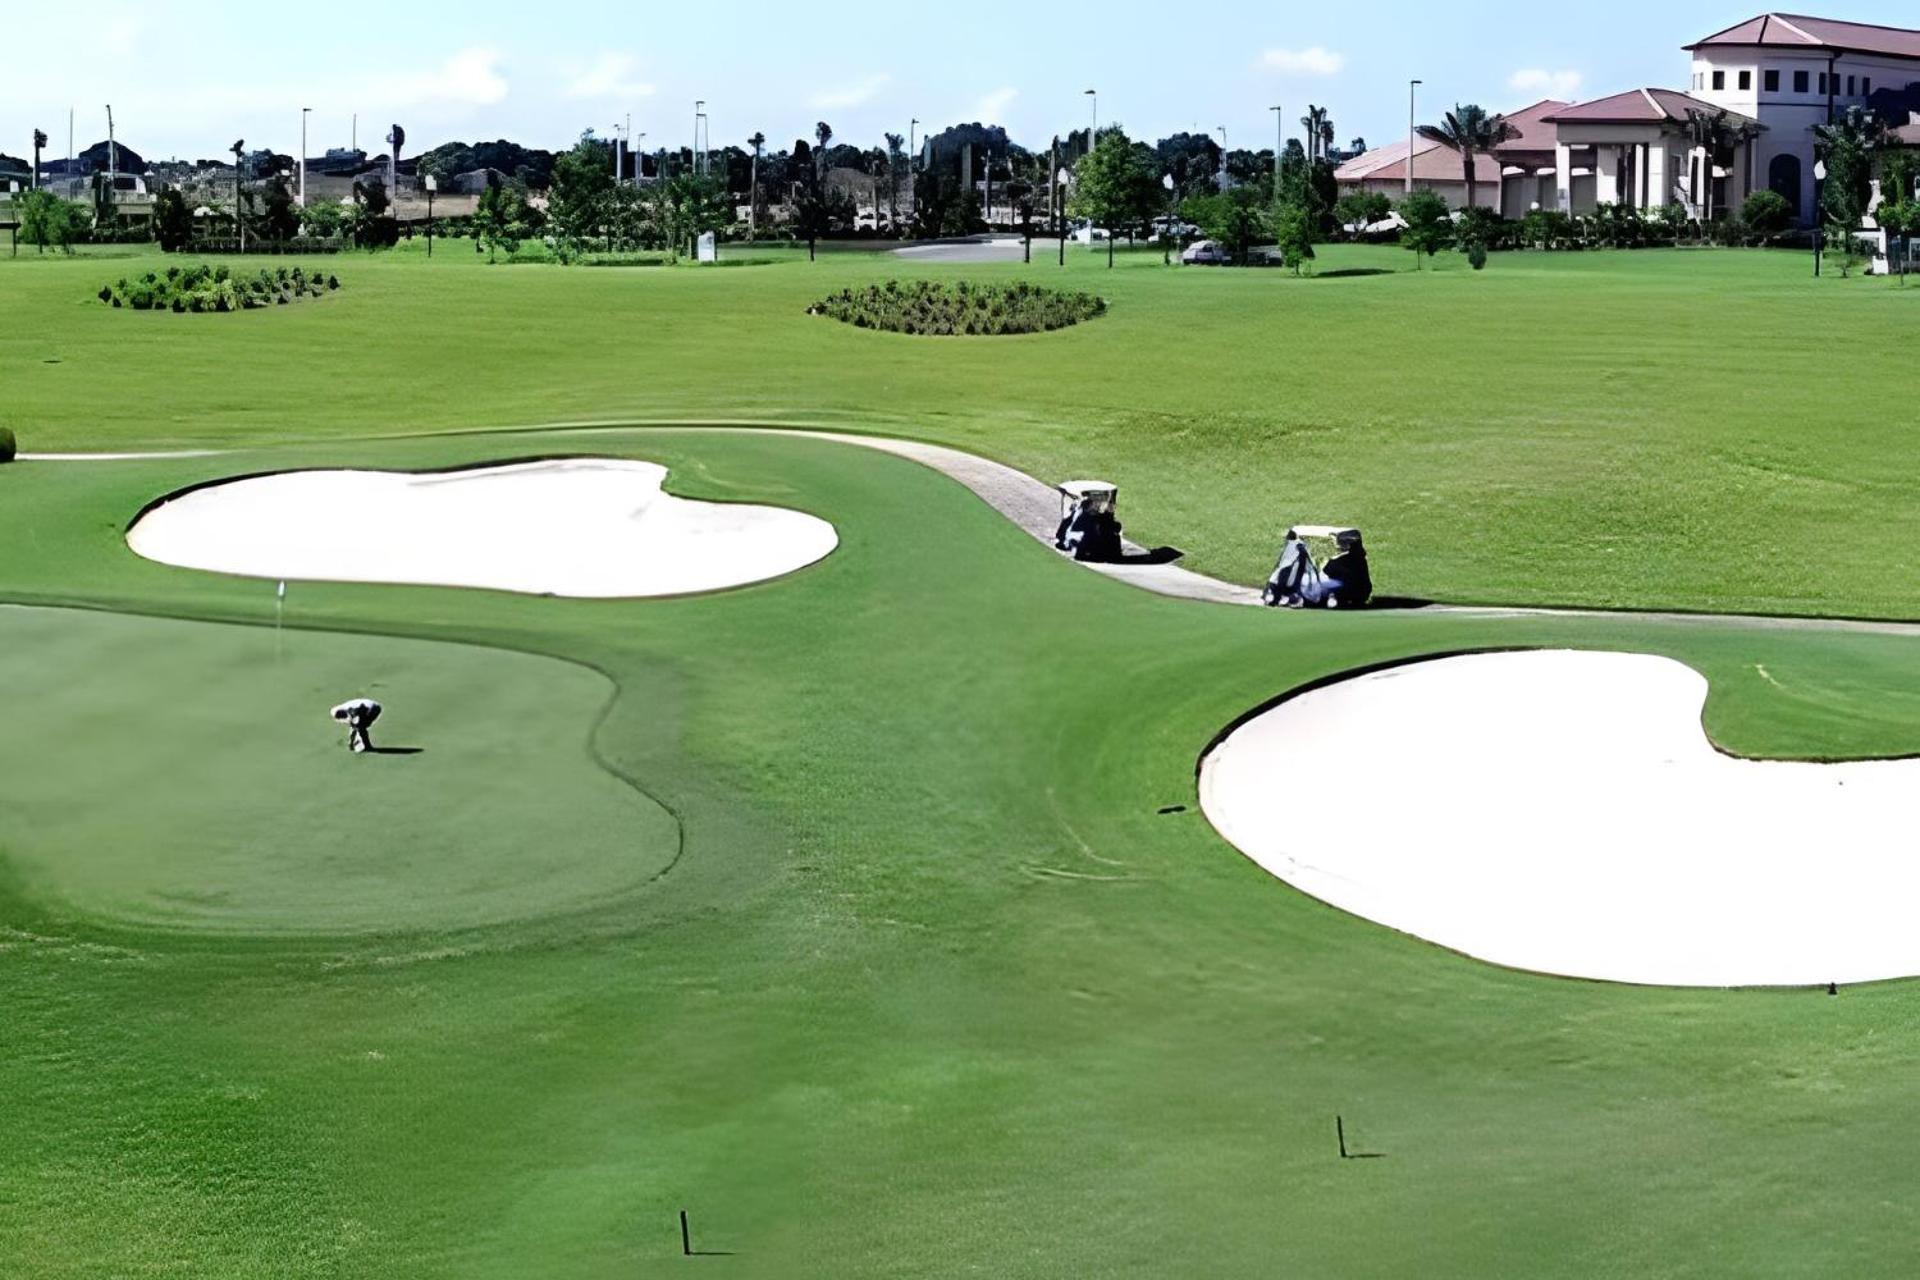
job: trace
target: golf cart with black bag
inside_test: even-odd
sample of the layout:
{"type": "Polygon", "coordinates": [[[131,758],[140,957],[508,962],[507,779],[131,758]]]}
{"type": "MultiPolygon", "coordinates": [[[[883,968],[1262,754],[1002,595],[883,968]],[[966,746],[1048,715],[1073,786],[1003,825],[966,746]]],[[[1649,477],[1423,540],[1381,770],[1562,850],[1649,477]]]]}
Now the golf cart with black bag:
{"type": "Polygon", "coordinates": [[[1263,591],[1263,602],[1270,607],[1349,609],[1364,607],[1372,599],[1373,583],[1360,529],[1343,526],[1300,525],[1289,528],[1275,568],[1263,591]],[[1323,563],[1316,563],[1309,540],[1332,543],[1334,554],[1323,563]]]}
{"type": "Polygon", "coordinates": [[[1122,526],[1116,516],[1117,486],[1104,481],[1080,480],[1064,482],[1057,486],[1062,500],[1062,516],[1054,542],[1056,548],[1083,562],[1116,562],[1123,556],[1122,526]]]}

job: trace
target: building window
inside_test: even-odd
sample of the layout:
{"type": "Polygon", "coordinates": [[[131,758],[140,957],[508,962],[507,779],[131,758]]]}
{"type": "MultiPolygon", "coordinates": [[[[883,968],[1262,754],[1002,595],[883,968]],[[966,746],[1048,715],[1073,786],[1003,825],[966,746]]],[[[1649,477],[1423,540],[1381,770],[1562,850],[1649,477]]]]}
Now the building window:
{"type": "Polygon", "coordinates": [[[1809,92],[1809,75],[1807,71],[1801,70],[1794,73],[1793,91],[1797,94],[1805,94],[1809,92]]]}
{"type": "Polygon", "coordinates": [[[1752,87],[1752,72],[1748,70],[1739,71],[1738,86],[1741,91],[1749,91],[1752,87]]]}
{"type": "Polygon", "coordinates": [[[1763,77],[1764,89],[1770,93],[1777,93],[1780,88],[1780,72],[1776,69],[1771,69],[1764,72],[1763,77]]]}
{"type": "Polygon", "coordinates": [[[1724,91],[1726,87],[1726,76],[1724,71],[1714,71],[1712,74],[1712,86],[1715,91],[1724,91]]]}
{"type": "Polygon", "coordinates": [[[1854,96],[1856,92],[1856,77],[1850,74],[1847,78],[1847,96],[1854,96]]]}
{"type": "Polygon", "coordinates": [[[1870,96],[1872,93],[1872,81],[1870,77],[1863,77],[1861,81],[1861,92],[1863,96],[1870,96]]]}

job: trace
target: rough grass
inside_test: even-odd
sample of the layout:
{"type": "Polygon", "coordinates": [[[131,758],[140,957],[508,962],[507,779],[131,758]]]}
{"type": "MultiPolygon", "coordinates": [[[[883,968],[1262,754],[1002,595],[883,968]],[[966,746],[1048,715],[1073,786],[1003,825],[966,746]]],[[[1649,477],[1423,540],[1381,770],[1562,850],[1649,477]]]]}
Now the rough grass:
{"type": "MultiPolygon", "coordinates": [[[[734,1256],[687,1263],[758,1276],[1892,1274],[1909,1258],[1915,1117],[1906,1066],[1920,1050],[1914,983],[1819,993],[1643,991],[1505,972],[1437,950],[1314,904],[1258,872],[1192,813],[1195,757],[1226,720],[1284,688],[1361,662],[1501,643],[1598,645],[1672,654],[1713,682],[1707,721],[1728,748],[1759,755],[1885,754],[1920,749],[1920,673],[1905,640],[1707,623],[1313,615],[1206,607],[1147,596],[1055,558],[945,479],[900,460],[810,441],[665,432],[340,444],[215,459],[66,465],[25,463],[0,473],[0,598],[171,613],[254,629],[168,623],[166,649],[152,660],[189,672],[268,643],[272,584],[140,561],[123,548],[126,516],[152,496],[199,480],[277,466],[436,466],[542,452],[616,452],[659,459],[689,496],[797,505],[832,519],[844,538],[829,560],[781,582],[699,600],[547,602],[495,593],[320,583],[289,594],[296,672],[342,666],[375,681],[425,762],[485,731],[488,688],[470,709],[436,691],[479,682],[463,663],[418,670],[401,644],[352,632],[485,644],[583,662],[606,672],[621,692],[593,738],[604,763],[642,783],[684,822],[686,852],[647,890],[553,915],[438,928],[422,919],[441,887],[417,882],[386,934],[236,936],[158,928],[76,908],[32,891],[12,854],[0,861],[0,1274],[561,1277],[648,1274],[681,1263],[675,1212],[691,1211],[696,1245],[734,1256]],[[1340,1162],[1332,1117],[1383,1160],[1340,1162]]],[[[152,750],[147,735],[103,735],[71,760],[85,688],[35,694],[0,746],[0,776],[64,765],[107,782],[152,750]]],[[[587,848],[600,838],[592,809],[557,798],[494,817],[498,846],[587,848]]],[[[266,757],[309,749],[295,725],[255,722],[251,698],[219,699],[207,713],[266,757]]],[[[267,851],[284,868],[327,857],[333,834],[321,823],[291,825],[267,851]]],[[[142,789],[102,785],[96,822],[134,833],[150,804],[142,789]]],[[[534,767],[568,777],[594,729],[585,706],[534,767]]],[[[37,652],[86,648],[92,615],[39,614],[37,652]]],[[[409,855],[458,874],[474,851],[457,823],[409,855]]],[[[420,781],[423,807],[469,802],[481,774],[420,781]]],[[[110,707],[139,678],[76,660],[110,707]]],[[[349,763],[324,718],[312,724],[312,749],[349,763]]],[[[0,852],[24,833],[0,811],[0,852]]],[[[253,824],[258,807],[233,796],[233,820],[253,824]]]]}

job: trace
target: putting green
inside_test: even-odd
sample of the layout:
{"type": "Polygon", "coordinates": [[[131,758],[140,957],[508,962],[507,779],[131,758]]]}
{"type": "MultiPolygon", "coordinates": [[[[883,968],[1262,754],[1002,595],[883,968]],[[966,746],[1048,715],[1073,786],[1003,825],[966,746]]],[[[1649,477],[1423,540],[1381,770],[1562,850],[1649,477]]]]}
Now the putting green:
{"type": "Polygon", "coordinates": [[[11,719],[32,733],[12,739],[0,760],[0,809],[9,815],[0,847],[26,885],[83,911],[141,923],[221,930],[327,932],[461,927],[563,911],[636,889],[671,864],[679,844],[676,821],[660,807],[595,762],[588,737],[613,691],[607,679],[584,667],[546,658],[453,644],[176,621],[78,611],[0,607],[0,685],[9,690],[11,719]],[[350,755],[327,707],[362,692],[389,704],[375,742],[409,754],[350,755]]]}

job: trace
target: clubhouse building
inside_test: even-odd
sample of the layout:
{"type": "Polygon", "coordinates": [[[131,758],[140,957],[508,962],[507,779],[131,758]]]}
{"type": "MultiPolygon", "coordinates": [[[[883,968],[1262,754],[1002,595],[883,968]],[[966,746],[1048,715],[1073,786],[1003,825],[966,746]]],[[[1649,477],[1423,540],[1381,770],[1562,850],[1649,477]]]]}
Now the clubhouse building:
{"type": "MultiPolygon", "coordinates": [[[[1920,144],[1920,31],[1785,14],[1766,14],[1686,45],[1692,63],[1686,89],[1641,88],[1582,103],[1541,102],[1506,116],[1521,134],[1489,156],[1476,156],[1476,203],[1514,219],[1537,207],[1582,214],[1605,202],[1645,210],[1681,203],[1696,217],[1707,208],[1734,211],[1756,189],[1776,190],[1808,224],[1815,212],[1815,128],[1852,106],[1872,106],[1907,140],[1920,144]],[[1695,142],[1689,126],[1695,112],[1724,115],[1746,140],[1711,157],[1695,142]]],[[[1335,175],[1342,190],[1372,190],[1398,197],[1406,188],[1409,166],[1414,187],[1434,190],[1457,206],[1465,204],[1466,188],[1460,157],[1441,145],[1417,138],[1368,152],[1341,166],[1335,175]]]]}

